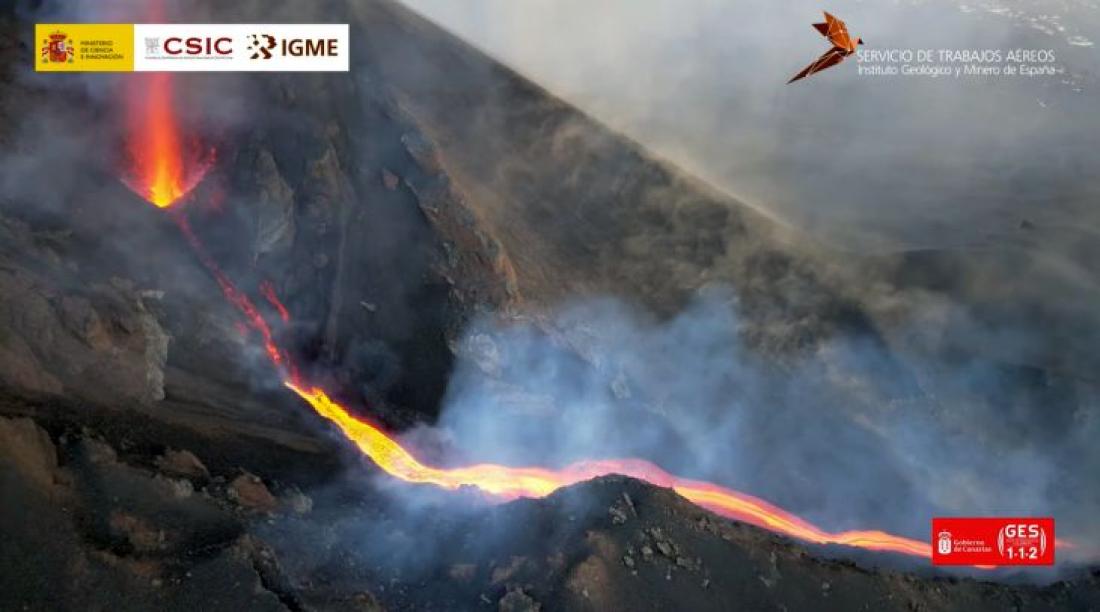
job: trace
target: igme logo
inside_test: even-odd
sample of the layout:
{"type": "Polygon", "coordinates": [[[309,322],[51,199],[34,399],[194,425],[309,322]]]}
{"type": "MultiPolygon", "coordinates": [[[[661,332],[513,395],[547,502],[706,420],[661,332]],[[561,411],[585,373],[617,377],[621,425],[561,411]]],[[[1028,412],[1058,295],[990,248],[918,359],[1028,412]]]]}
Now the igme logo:
{"type": "Polygon", "coordinates": [[[274,36],[267,34],[253,34],[248,36],[250,41],[249,49],[252,53],[250,59],[254,60],[259,59],[271,59],[273,56],[271,50],[276,48],[277,44],[277,40],[274,36]]]}
{"type": "Polygon", "coordinates": [[[303,38],[277,37],[270,34],[251,34],[249,48],[251,52],[250,59],[255,60],[269,60],[276,56],[283,57],[338,57],[341,52],[340,40],[336,37],[324,38],[303,38]]]}

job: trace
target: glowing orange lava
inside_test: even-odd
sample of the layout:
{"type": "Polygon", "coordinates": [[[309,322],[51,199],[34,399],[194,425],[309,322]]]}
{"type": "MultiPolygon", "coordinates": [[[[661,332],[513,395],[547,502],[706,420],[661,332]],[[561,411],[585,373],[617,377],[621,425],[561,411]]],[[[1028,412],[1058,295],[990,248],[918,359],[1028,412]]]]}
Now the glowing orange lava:
{"type": "MultiPolygon", "coordinates": [[[[198,258],[214,278],[229,303],[243,315],[246,325],[260,335],[266,356],[280,373],[286,386],[308,403],[318,414],[335,425],[359,450],[388,474],[405,482],[429,484],[451,490],[470,485],[500,500],[544,497],[563,487],[603,475],[620,474],[670,488],[691,501],[718,514],[811,543],[833,544],[930,558],[930,543],[874,530],[831,533],[759,498],[706,482],[677,477],[642,459],[585,461],[556,470],[539,467],[511,467],[493,464],[480,464],[444,469],[424,464],[398,442],[376,426],[352,414],[320,388],[308,384],[300,374],[252,299],[232,282],[206,250],[179,209],[171,214],[198,258]]],[[[128,96],[129,130],[128,148],[132,164],[125,181],[133,190],[159,208],[168,208],[183,198],[201,180],[212,160],[185,156],[173,108],[171,74],[153,73],[136,78],[128,96]]],[[[270,283],[261,284],[260,291],[285,323],[290,321],[290,314],[279,300],[270,283]]]]}
{"type": "Polygon", "coordinates": [[[289,311],[282,303],[275,292],[273,284],[269,281],[265,281],[260,284],[259,288],[261,293],[264,297],[278,313],[281,320],[285,323],[290,323],[290,318],[289,311]]]}
{"type": "MultiPolygon", "coordinates": [[[[250,298],[233,284],[218,267],[182,217],[178,215],[179,225],[202,263],[214,277],[228,301],[243,314],[249,326],[261,335],[267,357],[285,377],[284,385],[306,401],[318,414],[334,424],[364,454],[389,475],[410,483],[429,484],[452,490],[469,485],[501,500],[544,497],[563,487],[604,475],[620,474],[670,488],[691,501],[718,514],[815,544],[839,544],[871,550],[930,557],[931,549],[928,543],[876,531],[853,531],[829,533],[772,504],[752,496],[705,482],[676,477],[647,461],[636,459],[585,461],[557,470],[536,467],[511,467],[493,464],[479,464],[455,468],[438,468],[424,464],[398,442],[379,428],[351,414],[346,408],[330,398],[325,391],[304,382],[286,353],[277,344],[270,328],[250,298]]],[[[262,292],[275,292],[269,287],[262,292]]]]}
{"type": "Polygon", "coordinates": [[[274,366],[293,379],[297,379],[296,370],[285,352],[277,344],[272,330],[250,297],[229,280],[206,250],[181,213],[173,217],[184,236],[201,262],[213,276],[226,299],[244,315],[247,325],[260,334],[265,352],[274,366]]]}
{"type": "Polygon", "coordinates": [[[331,399],[323,390],[315,387],[306,388],[293,381],[286,381],[286,385],[312,406],[316,412],[335,424],[347,438],[385,472],[406,482],[430,484],[453,490],[465,486],[472,486],[503,500],[525,497],[544,497],[563,487],[604,475],[617,474],[644,480],[656,485],[671,488],[684,497],[718,514],[815,544],[834,544],[927,557],[932,554],[929,543],[893,535],[879,531],[852,531],[829,533],[763,500],[706,482],[678,478],[647,461],[635,459],[578,462],[557,471],[538,467],[510,467],[493,464],[482,464],[446,469],[425,465],[397,442],[378,428],[350,414],[347,409],[331,399]]]}
{"type": "Polygon", "coordinates": [[[159,208],[168,208],[186,196],[201,180],[213,162],[213,151],[202,151],[193,146],[184,146],[173,107],[174,92],[171,73],[141,73],[128,76],[126,96],[127,118],[127,137],[126,142],[129,166],[122,181],[133,191],[159,208]]]}

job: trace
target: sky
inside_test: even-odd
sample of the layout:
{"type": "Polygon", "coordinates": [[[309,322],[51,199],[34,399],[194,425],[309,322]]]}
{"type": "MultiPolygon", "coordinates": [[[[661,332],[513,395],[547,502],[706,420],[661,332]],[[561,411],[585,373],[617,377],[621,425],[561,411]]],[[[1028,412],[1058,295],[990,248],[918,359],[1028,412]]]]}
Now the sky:
{"type": "Polygon", "coordinates": [[[1100,9],[1091,0],[961,4],[944,0],[873,2],[837,0],[827,7],[867,42],[863,50],[922,49],[1051,51],[1063,75],[943,78],[859,75],[857,59],[790,86],[785,81],[829,47],[809,25],[821,19],[821,4],[807,1],[724,0],[402,0],[405,4],[665,158],[779,220],[794,225],[842,249],[870,251],[1017,242],[1020,224],[1094,232],[1097,224],[1088,204],[1100,190],[1091,172],[1100,122],[1093,112],[1100,53],[1100,9]]]}

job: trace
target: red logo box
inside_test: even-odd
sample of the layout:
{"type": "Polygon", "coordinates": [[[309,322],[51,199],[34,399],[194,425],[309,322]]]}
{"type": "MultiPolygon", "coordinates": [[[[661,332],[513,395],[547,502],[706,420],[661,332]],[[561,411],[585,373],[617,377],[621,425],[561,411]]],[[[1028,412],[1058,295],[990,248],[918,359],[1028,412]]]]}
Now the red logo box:
{"type": "Polygon", "coordinates": [[[1053,565],[1055,557],[1055,531],[1053,518],[933,518],[932,523],[932,565],[979,565],[990,566],[1053,565]]]}

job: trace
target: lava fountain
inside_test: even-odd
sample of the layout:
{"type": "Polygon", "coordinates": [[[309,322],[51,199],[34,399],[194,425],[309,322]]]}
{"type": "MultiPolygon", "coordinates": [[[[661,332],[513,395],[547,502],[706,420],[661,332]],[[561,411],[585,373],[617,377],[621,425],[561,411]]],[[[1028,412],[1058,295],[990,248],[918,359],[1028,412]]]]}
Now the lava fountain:
{"type": "MultiPolygon", "coordinates": [[[[298,372],[288,352],[280,347],[271,328],[251,297],[236,286],[211,257],[179,208],[175,206],[200,182],[213,161],[213,155],[194,155],[201,148],[185,146],[173,108],[172,74],[152,73],[135,76],[127,91],[129,167],[123,180],[133,191],[160,209],[168,209],[201,263],[208,269],[226,298],[243,316],[246,324],[260,335],[265,352],[287,387],[333,425],[367,457],[386,473],[405,482],[428,484],[451,490],[472,485],[496,500],[543,497],[565,486],[604,475],[621,474],[670,488],[691,501],[718,514],[811,543],[832,544],[925,557],[932,555],[929,543],[875,530],[828,532],[764,500],[711,483],[677,477],[647,461],[636,459],[585,461],[558,469],[480,464],[446,469],[425,464],[393,437],[332,399],[326,391],[307,382],[298,372]]],[[[291,316],[276,296],[272,285],[265,283],[258,288],[285,324],[291,316]]]]}
{"type": "Polygon", "coordinates": [[[166,72],[128,74],[125,96],[128,167],[122,180],[133,191],[159,208],[168,208],[189,194],[202,180],[214,161],[213,149],[204,151],[195,141],[185,142],[182,138],[174,107],[173,74],[166,72]]]}

